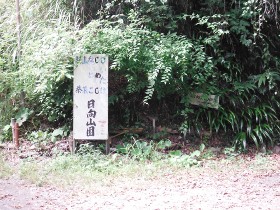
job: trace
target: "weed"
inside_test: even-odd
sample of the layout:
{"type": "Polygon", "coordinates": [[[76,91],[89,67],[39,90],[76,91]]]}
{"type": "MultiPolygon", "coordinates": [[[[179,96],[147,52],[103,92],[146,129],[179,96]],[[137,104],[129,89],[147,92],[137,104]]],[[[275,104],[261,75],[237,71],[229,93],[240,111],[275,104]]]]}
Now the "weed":
{"type": "Polygon", "coordinates": [[[151,139],[156,140],[158,140],[166,138],[167,134],[168,134],[166,130],[167,129],[163,129],[163,130],[151,135],[150,134],[151,139]]]}
{"type": "Polygon", "coordinates": [[[216,155],[210,150],[208,150],[202,154],[202,159],[210,159],[214,157],[216,155]]]}
{"type": "Polygon", "coordinates": [[[255,157],[255,158],[252,165],[251,166],[251,167],[260,169],[264,169],[269,165],[269,161],[266,155],[261,153],[258,153],[255,157]]]}
{"type": "Polygon", "coordinates": [[[51,134],[50,133],[46,131],[38,130],[39,131],[34,131],[27,135],[27,137],[28,139],[36,144],[37,144],[38,147],[42,147],[40,146],[45,145],[50,141],[51,137],[51,134]]]}
{"type": "Polygon", "coordinates": [[[77,152],[78,155],[91,155],[95,157],[96,156],[100,155],[101,153],[101,151],[93,145],[91,145],[88,143],[86,144],[82,144],[77,152]]]}
{"type": "Polygon", "coordinates": [[[7,165],[2,154],[0,152],[0,178],[4,178],[7,177],[11,175],[13,171],[12,172],[12,168],[7,165]]]}
{"type": "Polygon", "coordinates": [[[159,151],[171,146],[171,141],[167,139],[159,141],[160,142],[156,143],[153,141],[148,142],[144,141],[136,140],[134,138],[134,143],[125,143],[122,145],[117,145],[116,148],[118,153],[127,155],[131,157],[136,160],[144,161],[149,160],[159,160],[162,158],[163,154],[159,151]]]}
{"type": "Polygon", "coordinates": [[[189,167],[200,164],[199,163],[198,158],[201,154],[202,153],[198,150],[197,150],[193,152],[188,155],[186,154],[181,154],[183,153],[179,150],[175,150],[177,151],[172,151],[169,153],[170,157],[170,158],[167,159],[167,163],[168,162],[172,165],[176,165],[180,167],[189,167]]]}
{"type": "Polygon", "coordinates": [[[40,171],[42,171],[39,164],[31,159],[27,159],[19,165],[19,174],[20,178],[26,179],[32,182],[33,183],[38,183],[40,179],[41,181],[41,176],[40,171]]]}
{"type": "Polygon", "coordinates": [[[228,157],[235,157],[240,153],[237,153],[234,147],[228,147],[224,148],[224,154],[228,157]]]}

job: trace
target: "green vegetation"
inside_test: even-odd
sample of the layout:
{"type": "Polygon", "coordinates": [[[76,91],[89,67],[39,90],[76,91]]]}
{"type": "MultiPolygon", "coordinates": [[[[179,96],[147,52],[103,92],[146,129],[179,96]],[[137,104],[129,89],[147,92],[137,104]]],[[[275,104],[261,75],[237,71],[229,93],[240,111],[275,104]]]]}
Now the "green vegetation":
{"type": "MultiPolygon", "coordinates": [[[[163,154],[153,149],[150,151],[154,157],[152,161],[149,157],[144,158],[137,153],[132,152],[125,155],[121,155],[117,153],[109,155],[102,154],[100,150],[90,145],[84,144],[76,155],[59,155],[50,159],[46,158],[41,162],[33,158],[28,158],[20,162],[18,166],[19,176],[39,185],[48,184],[53,184],[65,187],[72,185],[86,186],[104,182],[103,184],[112,179],[117,180],[122,178],[125,176],[127,179],[139,176],[148,177],[146,178],[157,176],[159,172],[163,173],[172,170],[184,169],[194,165],[199,165],[199,150],[189,155],[178,153],[163,154]]],[[[140,148],[135,145],[132,149],[136,149],[140,148]]]]}
{"type": "Polygon", "coordinates": [[[13,170],[12,169],[6,162],[3,155],[0,152],[0,178],[4,178],[8,177],[12,174],[13,170]]]}
{"type": "MultiPolygon", "coordinates": [[[[141,115],[146,114],[157,115],[163,124],[174,126],[183,133],[194,132],[200,133],[204,130],[224,135],[236,148],[247,149],[252,142],[257,148],[274,144],[280,132],[279,121],[279,105],[280,58],[279,1],[262,1],[236,0],[224,1],[219,0],[187,1],[161,0],[147,1],[139,0],[102,2],[98,1],[21,0],[21,51],[17,54],[16,16],[14,3],[0,0],[0,129],[1,141],[10,140],[8,125],[12,116],[16,117],[25,135],[34,138],[41,132],[47,132],[43,139],[67,135],[71,129],[72,121],[72,103],[73,55],[88,53],[107,53],[110,59],[110,111],[111,125],[120,124],[124,126],[132,126],[141,122],[141,115]],[[190,105],[190,98],[196,93],[202,93],[205,98],[209,95],[219,96],[220,104],[218,109],[190,105]]],[[[128,154],[137,154],[139,159],[153,156],[149,149],[155,146],[154,142],[145,142],[135,141],[133,150],[126,148],[128,154]]]]}
{"type": "MultiPolygon", "coordinates": [[[[230,173],[230,172],[239,170],[244,171],[244,168],[249,171],[259,172],[277,168],[278,165],[269,156],[263,155],[256,155],[255,157],[247,156],[237,156],[231,148],[225,149],[226,157],[221,160],[211,159],[209,151],[206,150],[202,152],[196,151],[188,155],[180,154],[180,152],[172,152],[166,155],[161,154],[157,160],[150,161],[149,159],[136,160],[132,155],[121,155],[117,153],[108,155],[101,154],[100,150],[85,144],[78,154],[72,155],[61,155],[51,158],[41,158],[37,159],[32,157],[20,160],[17,164],[13,163],[8,167],[9,161],[5,163],[0,155],[0,178],[6,178],[13,174],[31,182],[38,186],[51,185],[69,189],[74,188],[92,191],[98,186],[111,186],[115,182],[122,182],[126,183],[136,178],[145,180],[152,179],[156,179],[160,180],[165,178],[166,174],[171,174],[173,175],[180,174],[184,176],[189,173],[198,177],[203,173],[211,174],[214,171],[230,173]]],[[[5,157],[12,157],[14,154],[5,153],[5,157]]]]}

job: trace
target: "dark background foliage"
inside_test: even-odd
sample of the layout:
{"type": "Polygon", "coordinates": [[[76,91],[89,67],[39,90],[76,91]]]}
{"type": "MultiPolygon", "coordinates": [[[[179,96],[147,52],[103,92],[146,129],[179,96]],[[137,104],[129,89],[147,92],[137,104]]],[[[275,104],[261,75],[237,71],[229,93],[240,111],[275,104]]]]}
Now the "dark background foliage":
{"type": "Polygon", "coordinates": [[[0,77],[4,79],[0,85],[1,127],[9,123],[9,118],[25,108],[31,110],[28,122],[32,121],[34,126],[28,129],[39,129],[39,122],[43,121],[51,128],[67,125],[71,127],[72,117],[72,93],[73,55],[79,53],[107,53],[110,57],[110,72],[109,93],[111,126],[133,126],[141,124],[146,116],[155,115],[159,117],[161,123],[179,130],[183,133],[209,131],[213,133],[221,133],[231,135],[231,142],[240,148],[246,149],[248,143],[253,143],[258,147],[275,143],[279,134],[279,58],[280,54],[279,11],[280,3],[275,0],[264,1],[232,0],[227,1],[217,0],[169,0],[91,1],[87,0],[73,1],[58,1],[52,0],[35,2],[30,0],[21,1],[22,14],[22,55],[17,63],[14,54],[16,47],[16,35],[8,32],[15,29],[15,17],[13,5],[1,1],[0,38],[0,77]],[[189,103],[193,93],[219,96],[220,104],[218,109],[196,106],[189,103]]]}

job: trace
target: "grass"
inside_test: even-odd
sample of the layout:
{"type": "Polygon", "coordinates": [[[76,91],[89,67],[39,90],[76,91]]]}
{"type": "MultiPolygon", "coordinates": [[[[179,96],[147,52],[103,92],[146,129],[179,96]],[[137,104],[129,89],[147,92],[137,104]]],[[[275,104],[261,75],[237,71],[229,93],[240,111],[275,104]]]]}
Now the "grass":
{"type": "Polygon", "coordinates": [[[1,180],[3,178],[7,178],[13,174],[13,170],[12,169],[6,162],[3,154],[0,153],[0,176],[1,180]]]}
{"type": "MultiPolygon", "coordinates": [[[[152,160],[146,159],[138,160],[127,155],[114,154],[104,155],[99,150],[91,150],[82,154],[68,155],[61,155],[51,158],[45,158],[35,159],[29,158],[20,160],[16,166],[10,165],[5,161],[5,156],[0,154],[0,178],[7,178],[15,173],[21,178],[36,184],[38,186],[51,185],[63,188],[77,188],[91,191],[100,187],[109,186],[117,182],[126,183],[134,180],[161,179],[167,174],[186,176],[186,174],[190,174],[194,176],[204,173],[211,174],[224,173],[234,173],[237,171],[248,170],[258,172],[279,167],[275,162],[271,161],[271,156],[263,155],[258,154],[254,156],[225,156],[220,159],[202,159],[200,163],[190,167],[181,160],[190,161],[187,159],[166,156],[152,160]]],[[[202,154],[200,158],[204,158],[202,154]]]]}
{"type": "Polygon", "coordinates": [[[91,154],[92,155],[79,155],[59,156],[53,159],[50,159],[42,163],[32,160],[21,163],[19,169],[20,177],[28,180],[40,186],[46,184],[58,186],[63,188],[71,186],[90,190],[91,189],[97,186],[105,186],[113,182],[117,182],[121,180],[125,177],[127,180],[136,178],[149,179],[164,173],[168,173],[172,170],[174,172],[180,168],[165,164],[162,162],[138,161],[131,159],[126,156],[115,154],[107,156],[99,154],[95,156],[91,154]]]}

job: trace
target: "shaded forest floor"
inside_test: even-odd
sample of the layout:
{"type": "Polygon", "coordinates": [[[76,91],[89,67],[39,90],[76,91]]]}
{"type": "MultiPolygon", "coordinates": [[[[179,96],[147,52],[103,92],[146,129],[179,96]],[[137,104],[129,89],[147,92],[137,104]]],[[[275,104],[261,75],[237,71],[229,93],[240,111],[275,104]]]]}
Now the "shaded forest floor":
{"type": "MultiPolygon", "coordinates": [[[[87,186],[79,182],[79,177],[75,184],[62,187],[56,184],[38,184],[22,177],[18,167],[23,158],[10,150],[7,153],[7,148],[2,148],[0,151],[6,161],[7,167],[1,167],[3,177],[0,180],[0,210],[6,210],[15,209],[30,210],[61,209],[74,210],[79,209],[83,210],[92,209],[276,209],[280,208],[280,154],[267,155],[259,154],[241,155],[228,158],[212,158],[203,160],[200,166],[196,166],[191,168],[164,168],[164,166],[151,175],[147,175],[150,165],[145,166],[144,170],[136,172],[134,176],[115,176],[110,174],[106,175],[104,180],[94,180],[87,186]],[[3,175],[6,169],[8,175],[3,175]]],[[[39,164],[45,164],[44,160],[38,158],[39,164]]]]}

